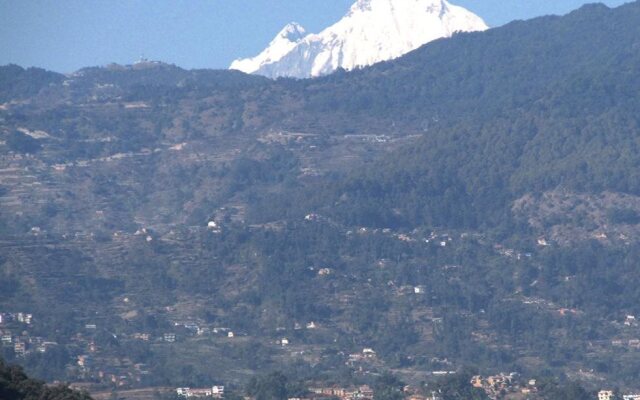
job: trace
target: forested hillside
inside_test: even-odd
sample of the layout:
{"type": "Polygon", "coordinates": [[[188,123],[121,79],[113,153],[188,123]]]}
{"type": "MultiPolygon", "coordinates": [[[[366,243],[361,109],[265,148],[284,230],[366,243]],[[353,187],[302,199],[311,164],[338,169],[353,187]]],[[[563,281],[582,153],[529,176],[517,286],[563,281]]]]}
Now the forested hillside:
{"type": "Polygon", "coordinates": [[[372,125],[371,129],[394,133],[399,125],[404,132],[423,132],[419,141],[394,155],[385,157],[363,173],[352,174],[337,190],[339,196],[350,195],[345,208],[365,210],[371,201],[380,212],[381,222],[368,215],[357,223],[390,223],[384,211],[398,208],[403,211],[399,222],[410,226],[431,225],[466,226],[502,224],[508,216],[510,203],[528,193],[539,193],[560,188],[573,191],[597,193],[609,190],[637,195],[639,191],[638,119],[634,112],[640,104],[637,94],[640,88],[638,48],[640,5],[633,3],[612,11],[601,5],[587,6],[563,18],[547,17],[525,22],[518,22],[484,33],[462,35],[427,46],[399,60],[354,73],[329,77],[320,82],[307,83],[309,109],[348,113],[352,123],[361,121],[357,116],[385,116],[389,123],[372,125]]]}
{"type": "Polygon", "coordinates": [[[582,380],[590,389],[605,382],[633,389],[640,371],[640,299],[638,263],[640,248],[640,103],[640,1],[614,9],[592,4],[568,15],[516,22],[482,33],[462,34],[430,44],[397,60],[312,80],[271,80],[227,71],[186,70],[158,62],[88,68],[66,75],[15,66],[0,67],[0,308],[4,358],[20,363],[42,379],[88,382],[100,389],[152,386],[244,385],[256,372],[283,370],[296,380],[369,383],[389,369],[408,382],[416,383],[471,365],[483,373],[516,371],[524,377],[582,380]]]}

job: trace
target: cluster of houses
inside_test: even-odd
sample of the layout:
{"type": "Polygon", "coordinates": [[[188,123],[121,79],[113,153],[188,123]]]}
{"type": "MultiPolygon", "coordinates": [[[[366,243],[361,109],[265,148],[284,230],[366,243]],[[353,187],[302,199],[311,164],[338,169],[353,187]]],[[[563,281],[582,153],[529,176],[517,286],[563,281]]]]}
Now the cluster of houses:
{"type": "Polygon", "coordinates": [[[325,397],[337,398],[341,400],[369,400],[373,399],[374,393],[372,389],[367,385],[352,388],[332,387],[315,387],[309,388],[309,391],[313,397],[327,398],[325,397]]]}
{"type": "Polygon", "coordinates": [[[376,353],[373,349],[369,348],[365,348],[359,353],[354,353],[349,355],[348,358],[347,365],[352,365],[356,363],[368,360],[373,360],[377,358],[377,354],[376,353]]]}
{"type": "MultiPolygon", "coordinates": [[[[613,390],[601,390],[598,394],[598,400],[614,400],[616,399],[615,394],[613,390]]],[[[640,400],[640,394],[623,394],[622,397],[623,400],[640,400]]]]}
{"type": "Polygon", "coordinates": [[[484,377],[479,375],[472,377],[470,384],[476,388],[483,389],[490,399],[496,399],[505,393],[521,393],[525,395],[535,393],[538,391],[536,384],[536,380],[529,380],[524,384],[519,381],[519,375],[516,373],[507,374],[501,373],[496,375],[484,377]]]}
{"type": "MultiPolygon", "coordinates": [[[[479,375],[472,377],[470,384],[476,388],[483,389],[490,399],[494,399],[503,398],[505,394],[514,393],[518,393],[525,396],[534,394],[538,392],[537,381],[534,379],[523,381],[517,373],[506,374],[502,373],[501,374],[484,377],[479,375]]],[[[640,394],[622,394],[618,396],[613,390],[602,390],[598,392],[598,400],[616,400],[621,398],[624,400],[640,400],[640,394]]]]}
{"type": "Polygon", "coordinates": [[[27,325],[31,325],[33,320],[33,315],[28,313],[19,312],[17,313],[0,313],[0,325],[9,323],[14,322],[22,323],[27,325]]]}
{"type": "Polygon", "coordinates": [[[45,353],[53,347],[58,345],[58,343],[53,341],[48,341],[41,337],[34,337],[23,334],[18,336],[12,335],[10,331],[4,330],[0,330],[0,338],[2,346],[12,348],[16,357],[24,357],[30,353],[36,352],[39,353],[45,353]]]}
{"type": "MultiPolygon", "coordinates": [[[[122,335],[122,337],[146,342],[154,341],[168,343],[174,343],[178,341],[178,339],[186,337],[205,336],[221,336],[229,338],[233,338],[237,336],[243,336],[243,334],[232,331],[230,328],[218,327],[211,327],[201,323],[193,322],[173,322],[173,330],[155,336],[151,333],[147,332],[136,332],[130,335],[122,335]]],[[[95,327],[95,325],[87,325],[87,327],[95,327]]]]}
{"type": "MultiPolygon", "coordinates": [[[[194,322],[173,322],[174,331],[165,332],[159,336],[155,337],[150,333],[146,332],[137,332],[131,335],[130,338],[142,341],[158,341],[166,343],[175,343],[180,339],[185,337],[204,336],[217,336],[232,339],[238,337],[246,336],[245,333],[233,331],[231,328],[208,326],[202,323],[194,322]]],[[[318,328],[318,324],[313,321],[303,324],[295,322],[294,330],[299,330],[303,329],[312,330],[318,328]]],[[[277,345],[287,346],[290,342],[288,338],[284,337],[277,341],[277,345]]],[[[283,327],[276,330],[280,332],[287,329],[283,327]]]]}
{"type": "Polygon", "coordinates": [[[84,345],[87,351],[76,356],[74,364],[68,366],[68,373],[73,376],[78,380],[111,385],[120,388],[126,388],[143,384],[148,381],[147,379],[151,374],[145,363],[135,363],[129,358],[123,358],[101,354],[93,341],[87,338],[82,338],[76,337],[74,341],[80,345],[84,345]]]}
{"type": "MultiPolygon", "coordinates": [[[[316,386],[308,388],[308,394],[303,398],[291,398],[287,400],[316,400],[327,399],[350,400],[373,400],[374,396],[374,391],[369,385],[363,385],[359,386],[344,387],[334,386],[316,386]]],[[[186,399],[210,398],[217,399],[223,398],[225,393],[225,386],[213,386],[205,388],[194,388],[184,387],[174,389],[177,395],[186,399]]],[[[406,400],[440,400],[435,394],[428,396],[420,395],[417,389],[409,387],[405,387],[404,392],[406,400]]],[[[245,399],[251,399],[246,396],[245,399]]]]}
{"type": "Polygon", "coordinates": [[[214,398],[218,399],[224,397],[224,393],[225,391],[224,386],[211,386],[213,387],[199,389],[184,387],[186,388],[177,388],[176,392],[178,396],[186,398],[214,398]]]}
{"type": "MultiPolygon", "coordinates": [[[[245,334],[236,332],[229,328],[219,327],[208,327],[201,324],[190,322],[174,322],[174,326],[179,333],[183,336],[191,337],[196,336],[219,336],[231,339],[240,336],[245,336],[245,334]]],[[[161,337],[162,342],[173,343],[177,341],[178,335],[176,332],[166,332],[161,337]]],[[[150,334],[141,333],[136,335],[142,340],[148,341],[150,337],[150,334]]]]}
{"type": "MultiPolygon", "coordinates": [[[[96,324],[86,323],[85,328],[86,334],[78,333],[72,340],[86,349],[84,354],[79,355],[70,368],[78,373],[80,379],[112,384],[119,387],[144,384],[144,376],[150,374],[144,364],[135,364],[115,358],[100,357],[92,335],[98,328],[96,324]]],[[[17,357],[23,357],[31,352],[44,353],[57,344],[40,337],[29,337],[26,325],[33,324],[33,314],[21,313],[0,313],[0,344],[4,347],[11,347],[17,357]],[[18,327],[22,335],[15,335],[10,331],[18,327]]],[[[474,387],[483,389],[491,399],[497,399],[507,393],[527,396],[538,392],[535,380],[522,380],[516,373],[502,374],[491,376],[474,376],[470,383],[474,387]]],[[[197,336],[208,335],[218,335],[232,339],[238,334],[227,328],[212,327],[196,322],[174,322],[175,331],[153,336],[149,333],[137,333],[130,335],[122,335],[122,338],[146,341],[154,340],[159,342],[172,343],[177,341],[177,335],[197,336]]],[[[373,391],[367,385],[349,388],[337,387],[313,387],[309,389],[311,400],[330,397],[342,400],[369,400],[373,398],[373,391]]],[[[224,386],[213,386],[209,388],[198,389],[190,388],[176,388],[177,396],[187,398],[224,398],[224,386]]],[[[360,352],[348,355],[346,364],[353,367],[372,365],[378,362],[376,352],[371,348],[365,348],[360,352]]],[[[598,393],[598,400],[611,400],[619,398],[614,396],[614,391],[603,390],[598,393]]],[[[402,287],[407,293],[424,294],[427,289],[423,286],[402,287]]],[[[294,330],[318,328],[315,322],[295,323],[294,330]]],[[[624,326],[633,327],[639,325],[634,315],[626,315],[623,322],[624,326]]],[[[640,340],[614,341],[613,345],[627,345],[640,348],[640,340]]],[[[425,400],[430,399],[422,395],[406,392],[407,400],[425,400]]],[[[290,346],[290,339],[283,335],[275,342],[282,347],[290,346]]],[[[640,394],[621,395],[624,400],[640,400],[640,394]]],[[[452,374],[456,372],[441,371],[432,373],[434,376],[452,374]]],[[[283,332],[286,328],[277,328],[283,332]]],[[[431,398],[437,398],[435,393],[431,398]]]]}
{"type": "Polygon", "coordinates": [[[102,366],[93,374],[93,380],[97,380],[104,383],[108,383],[120,387],[129,387],[141,384],[146,377],[150,376],[150,372],[145,364],[140,363],[122,362],[123,360],[114,360],[112,363],[101,361],[102,366]]]}
{"type": "MultiPolygon", "coordinates": [[[[498,399],[509,393],[520,393],[524,395],[534,394],[538,392],[535,379],[522,383],[517,373],[506,374],[502,373],[497,375],[484,377],[480,376],[474,376],[470,383],[473,387],[483,389],[491,399],[498,399]]],[[[316,386],[308,388],[308,394],[303,398],[292,398],[288,400],[315,400],[331,398],[342,400],[374,400],[374,390],[367,385],[353,387],[325,386],[316,386]]],[[[224,398],[225,390],[224,386],[214,386],[205,388],[192,388],[186,387],[176,388],[176,394],[186,399],[210,398],[219,399],[224,398]]],[[[419,389],[408,386],[404,388],[404,399],[409,400],[440,400],[439,395],[434,392],[429,395],[421,394],[419,389]]],[[[598,400],[613,400],[618,398],[612,390],[601,390],[598,394],[598,400]]],[[[621,396],[623,400],[640,400],[640,394],[625,394],[621,396]]]]}
{"type": "MultiPolygon", "coordinates": [[[[73,362],[67,365],[67,372],[69,376],[78,381],[90,382],[110,385],[120,388],[126,388],[145,384],[151,375],[146,365],[141,363],[135,363],[127,357],[123,358],[102,353],[94,340],[94,335],[99,331],[105,331],[95,323],[89,322],[84,325],[84,329],[70,338],[70,343],[82,352],[74,356],[73,362]]],[[[151,334],[136,334],[131,336],[125,335],[118,335],[118,339],[132,339],[147,340],[151,339],[151,334]]],[[[50,344],[44,342],[45,346],[50,344]]]]}
{"type": "MultiPolygon", "coordinates": [[[[418,234],[416,230],[410,234],[402,233],[396,233],[388,228],[378,228],[374,229],[365,227],[361,227],[354,232],[360,235],[375,234],[379,234],[388,235],[400,241],[410,243],[421,241],[423,243],[440,247],[446,247],[453,242],[454,238],[450,233],[442,233],[432,232],[424,237],[417,239],[418,234]]],[[[313,217],[316,214],[309,214],[306,219],[311,221],[318,220],[313,217]]],[[[346,231],[347,236],[353,235],[354,231],[346,231]]],[[[467,237],[463,233],[460,238],[467,237]]]]}
{"type": "Polygon", "coordinates": [[[16,357],[24,357],[30,353],[45,353],[51,348],[59,344],[41,337],[35,336],[31,336],[28,331],[28,327],[20,326],[15,324],[33,325],[33,315],[28,313],[19,312],[17,313],[0,313],[0,345],[5,348],[12,348],[16,357]],[[17,330],[21,334],[13,334],[17,330]]]}

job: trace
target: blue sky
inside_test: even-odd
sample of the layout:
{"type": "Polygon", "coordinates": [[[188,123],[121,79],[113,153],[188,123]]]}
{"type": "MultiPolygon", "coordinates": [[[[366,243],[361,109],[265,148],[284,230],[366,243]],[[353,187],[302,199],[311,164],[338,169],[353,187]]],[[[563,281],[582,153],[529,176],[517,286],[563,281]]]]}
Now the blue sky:
{"type": "MultiPolygon", "coordinates": [[[[317,32],[340,19],[355,0],[0,0],[0,65],[12,63],[24,66],[37,66],[60,72],[71,72],[85,66],[104,65],[111,62],[125,64],[133,62],[141,56],[176,64],[186,68],[226,68],[233,59],[257,54],[287,22],[298,21],[310,32],[317,32]]],[[[499,26],[516,19],[524,19],[547,14],[564,14],[590,1],[578,0],[450,0],[454,4],[464,6],[484,18],[491,27],[499,26]]],[[[626,0],[604,0],[611,7],[623,4],[626,0]]]]}

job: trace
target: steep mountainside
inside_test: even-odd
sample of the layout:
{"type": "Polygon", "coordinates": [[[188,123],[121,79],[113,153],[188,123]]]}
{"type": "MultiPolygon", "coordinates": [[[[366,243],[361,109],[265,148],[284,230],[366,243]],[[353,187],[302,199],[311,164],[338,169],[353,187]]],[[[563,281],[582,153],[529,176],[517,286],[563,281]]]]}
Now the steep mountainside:
{"type": "Polygon", "coordinates": [[[488,372],[517,371],[528,377],[550,373],[595,383],[634,387],[640,371],[637,349],[640,328],[633,317],[640,314],[640,173],[640,76],[640,1],[614,9],[592,4],[563,17],[546,17],[436,41],[395,60],[311,80],[271,80],[234,71],[189,71],[159,63],[84,69],[70,76],[10,66],[0,69],[0,311],[33,313],[31,324],[17,319],[0,325],[29,348],[3,346],[3,354],[48,379],[89,381],[101,388],[153,385],[193,386],[244,382],[256,371],[284,369],[301,378],[367,382],[371,376],[392,368],[409,381],[419,382],[437,371],[457,370],[470,363],[488,372]],[[55,350],[37,351],[43,342],[59,343],[55,350]]]}
{"type": "Polygon", "coordinates": [[[458,32],[482,31],[488,28],[482,19],[463,8],[450,4],[444,0],[358,0],[341,20],[320,33],[303,36],[305,30],[296,24],[290,24],[281,32],[261,54],[254,58],[234,61],[230,68],[273,78],[280,77],[309,78],[328,74],[340,68],[350,70],[399,57],[427,43],[440,38],[449,37],[458,32]]]}

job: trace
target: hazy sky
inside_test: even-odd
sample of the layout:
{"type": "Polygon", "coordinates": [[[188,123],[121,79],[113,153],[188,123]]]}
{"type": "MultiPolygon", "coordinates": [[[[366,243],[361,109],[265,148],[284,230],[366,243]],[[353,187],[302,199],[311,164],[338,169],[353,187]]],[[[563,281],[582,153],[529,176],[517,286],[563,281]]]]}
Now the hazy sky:
{"type": "MultiPolygon", "coordinates": [[[[128,64],[142,56],[175,64],[187,68],[226,68],[234,58],[256,55],[287,22],[298,21],[310,32],[317,32],[340,19],[355,0],[0,0],[0,65],[11,63],[27,66],[37,66],[61,72],[71,72],[85,66],[103,65],[112,62],[128,64]]],[[[495,27],[516,19],[524,19],[547,14],[563,14],[592,1],[574,0],[450,0],[454,4],[464,6],[484,18],[490,26],[495,27]]],[[[605,0],[605,4],[616,7],[629,0],[605,0]]]]}

